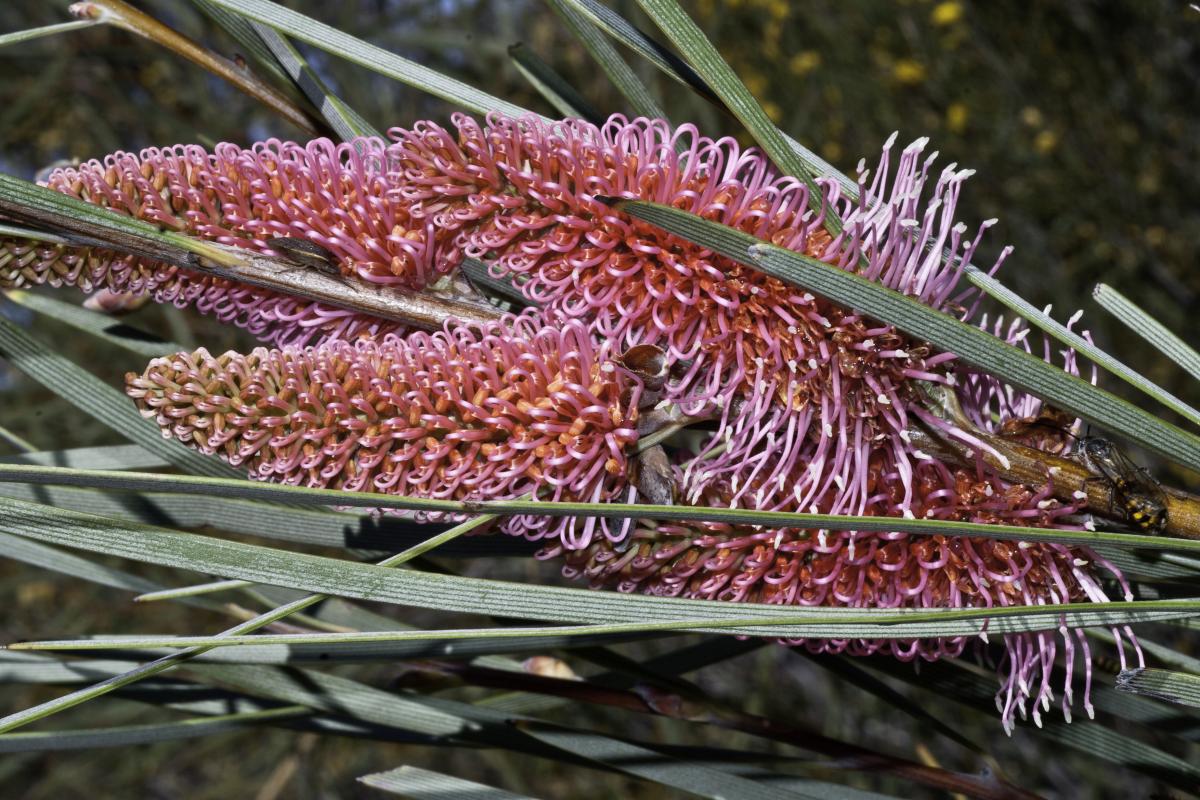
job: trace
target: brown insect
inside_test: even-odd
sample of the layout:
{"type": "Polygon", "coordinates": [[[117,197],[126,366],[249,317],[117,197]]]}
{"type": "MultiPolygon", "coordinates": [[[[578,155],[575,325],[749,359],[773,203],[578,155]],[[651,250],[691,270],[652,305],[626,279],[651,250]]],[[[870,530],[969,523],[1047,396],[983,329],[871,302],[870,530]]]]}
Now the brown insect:
{"type": "Polygon", "coordinates": [[[286,274],[299,269],[309,268],[326,275],[339,278],[343,277],[337,257],[327,249],[307,239],[295,237],[275,237],[266,241],[269,247],[299,265],[279,274],[286,274]]]}

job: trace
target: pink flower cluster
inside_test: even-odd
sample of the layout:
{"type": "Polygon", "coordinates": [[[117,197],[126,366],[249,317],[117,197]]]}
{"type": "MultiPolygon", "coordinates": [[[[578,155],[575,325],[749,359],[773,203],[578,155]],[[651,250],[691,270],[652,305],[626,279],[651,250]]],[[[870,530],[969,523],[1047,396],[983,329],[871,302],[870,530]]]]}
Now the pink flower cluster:
{"type": "MultiPolygon", "coordinates": [[[[212,154],[191,146],[116,155],[52,175],[49,185],[85,200],[206,239],[267,251],[272,237],[302,237],[334,253],[345,275],[418,290],[475,256],[518,285],[537,310],[479,330],[449,323],[440,334],[404,334],[392,323],[108,252],[0,241],[0,286],[46,283],[147,294],[243,325],[280,349],[214,357],[203,350],[158,360],[128,382],[130,394],[167,435],[246,467],[256,479],[461,500],[519,498],[637,501],[638,426],[654,403],[690,418],[692,444],[669,443],[664,460],[677,497],[694,505],[1068,528],[1082,504],[1054,500],[1050,488],[1007,483],[985,464],[948,464],[914,447],[910,434],[918,425],[984,454],[987,431],[1038,412],[1042,404],[893,329],[612,209],[609,198],[643,199],[671,205],[859,274],[967,320],[976,300],[958,282],[990,222],[971,232],[954,218],[965,171],[951,166],[935,173],[923,139],[895,154],[890,140],[873,172],[860,165],[858,200],[849,199],[835,180],[819,179],[817,199],[802,181],[776,174],[759,151],[700,136],[693,126],[615,116],[604,124],[458,116],[454,133],[429,121],[390,131],[390,141],[262,143],[248,150],[222,144],[212,154]],[[926,404],[930,384],[954,391],[970,424],[947,421],[926,404]],[[619,354],[647,346],[662,354],[657,377],[624,367],[619,354]],[[844,222],[837,237],[825,230],[831,213],[844,222]]],[[[623,590],[747,602],[874,608],[985,607],[1104,599],[1096,556],[1083,548],[876,532],[681,526],[519,517],[505,522],[507,532],[546,540],[545,557],[561,558],[568,573],[623,590]]],[[[1049,707],[1055,637],[1040,634],[1006,635],[1008,677],[999,699],[1004,721],[1049,707]]],[[[931,659],[960,653],[967,641],[805,641],[813,649],[931,659]]],[[[1069,714],[1074,658],[1090,664],[1085,640],[1063,629],[1068,675],[1062,704],[1069,714]]],[[[996,335],[1029,348],[1025,330],[996,321],[996,335]]],[[[1051,432],[1040,445],[1066,452],[1066,435],[1051,432]]]]}

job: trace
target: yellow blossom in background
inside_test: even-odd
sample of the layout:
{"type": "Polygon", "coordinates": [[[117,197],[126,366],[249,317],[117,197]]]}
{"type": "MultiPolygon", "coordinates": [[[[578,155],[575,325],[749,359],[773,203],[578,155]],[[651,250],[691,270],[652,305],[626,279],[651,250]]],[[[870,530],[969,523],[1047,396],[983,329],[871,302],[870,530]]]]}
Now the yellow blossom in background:
{"type": "Polygon", "coordinates": [[[963,6],[958,2],[949,1],[940,3],[932,10],[931,19],[934,24],[940,26],[948,26],[960,20],[963,15],[963,6]]]}
{"type": "Polygon", "coordinates": [[[802,76],[807,74],[818,68],[821,63],[821,58],[819,52],[812,50],[805,50],[798,53],[791,58],[788,65],[789,70],[792,74],[802,76]]]}
{"type": "Polygon", "coordinates": [[[1045,154],[1051,152],[1057,147],[1058,141],[1058,135],[1054,131],[1048,130],[1043,130],[1037,134],[1034,140],[1034,147],[1037,152],[1041,154],[1045,154]]]}
{"type": "Polygon", "coordinates": [[[958,102],[954,102],[946,109],[945,122],[946,127],[951,133],[960,134],[966,129],[968,120],[968,108],[964,103],[958,102]]]}
{"type": "Polygon", "coordinates": [[[925,66],[919,62],[913,59],[901,59],[894,63],[892,70],[892,76],[897,82],[907,85],[914,85],[920,83],[925,80],[927,73],[925,66]]]}
{"type": "Polygon", "coordinates": [[[1020,119],[1026,125],[1030,127],[1038,127],[1042,125],[1043,121],[1043,116],[1040,110],[1032,106],[1027,106],[1020,111],[1020,119]]]}

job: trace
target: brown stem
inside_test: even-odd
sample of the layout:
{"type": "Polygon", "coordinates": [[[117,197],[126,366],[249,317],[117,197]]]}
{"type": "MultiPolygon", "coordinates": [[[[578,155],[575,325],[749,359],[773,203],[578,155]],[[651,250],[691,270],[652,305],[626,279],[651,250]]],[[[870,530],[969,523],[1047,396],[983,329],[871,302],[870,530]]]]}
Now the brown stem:
{"type": "Polygon", "coordinates": [[[826,736],[798,725],[711,704],[699,698],[689,698],[656,689],[636,691],[601,686],[587,681],[562,679],[448,662],[423,662],[418,681],[437,673],[454,676],[470,685],[543,694],[716,726],[782,742],[836,759],[840,768],[877,771],[949,792],[957,792],[983,800],[1006,800],[1013,798],[1036,800],[1037,796],[996,778],[980,777],[958,773],[883,754],[826,736]]]}
{"type": "Polygon", "coordinates": [[[248,95],[282,116],[308,134],[315,135],[320,132],[311,117],[286,96],[260,80],[245,67],[215,53],[121,0],[94,0],[72,4],[68,11],[75,17],[113,25],[150,40],[189,60],[230,83],[248,95]]]}
{"type": "MultiPolygon", "coordinates": [[[[941,460],[956,463],[969,468],[974,466],[976,457],[981,457],[1000,477],[1009,482],[1035,486],[1049,485],[1054,496],[1071,503],[1078,500],[1080,491],[1086,495],[1087,507],[1094,513],[1124,522],[1123,513],[1111,482],[1078,460],[1029,447],[978,428],[967,419],[949,392],[929,404],[930,410],[985,442],[1003,458],[985,450],[977,451],[963,442],[946,437],[925,426],[913,426],[908,431],[912,446],[941,460]]],[[[1164,534],[1187,539],[1200,539],[1200,497],[1173,488],[1162,487],[1168,509],[1164,534]]]]}
{"type": "Polygon", "coordinates": [[[266,256],[252,251],[195,239],[172,233],[153,237],[116,231],[43,208],[28,207],[0,196],[0,212],[13,218],[51,228],[79,247],[99,247],[175,265],[184,269],[315,301],[428,330],[440,330],[450,318],[470,324],[480,324],[498,319],[502,312],[489,305],[391,287],[374,287],[362,282],[345,280],[310,269],[290,260],[266,256]]]}

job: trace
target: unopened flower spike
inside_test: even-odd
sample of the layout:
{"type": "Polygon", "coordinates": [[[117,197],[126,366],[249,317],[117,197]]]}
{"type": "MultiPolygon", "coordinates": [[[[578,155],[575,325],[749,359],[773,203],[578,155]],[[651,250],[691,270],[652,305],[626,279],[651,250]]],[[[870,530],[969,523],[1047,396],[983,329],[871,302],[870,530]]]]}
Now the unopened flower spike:
{"type": "MultiPolygon", "coordinates": [[[[143,374],[127,376],[127,389],[144,416],[157,422],[165,435],[248,470],[252,478],[293,485],[464,501],[522,498],[598,502],[631,500],[627,469],[636,442],[641,385],[637,377],[613,361],[607,349],[595,349],[585,328],[577,322],[549,329],[528,315],[478,327],[448,326],[443,332],[347,342],[212,356],[204,349],[153,360],[143,374]]],[[[612,540],[623,536],[623,523],[604,520],[518,516],[507,519],[503,529],[532,539],[555,537],[573,547],[586,547],[598,531],[612,540]]]]}

